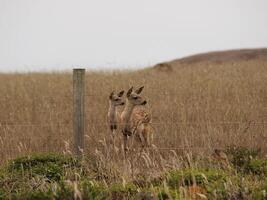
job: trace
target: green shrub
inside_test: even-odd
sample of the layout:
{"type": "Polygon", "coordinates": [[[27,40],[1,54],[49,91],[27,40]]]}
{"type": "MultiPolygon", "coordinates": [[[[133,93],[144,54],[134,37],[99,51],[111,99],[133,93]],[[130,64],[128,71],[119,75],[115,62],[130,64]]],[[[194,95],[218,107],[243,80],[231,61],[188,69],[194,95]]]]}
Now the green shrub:
{"type": "MultiPolygon", "coordinates": [[[[46,187],[47,188],[39,189],[34,189],[30,190],[30,189],[11,194],[12,198],[13,199],[17,199],[22,200],[26,199],[47,200],[62,200],[60,199],[69,200],[73,200],[75,192],[74,188],[72,184],[65,181],[60,181],[59,183],[51,184],[46,187]]],[[[88,181],[81,181],[78,185],[78,189],[83,199],[88,200],[104,200],[108,198],[108,193],[107,189],[100,185],[96,183],[92,183],[88,181]]],[[[7,198],[2,198],[5,199],[7,198]]]]}
{"type": "Polygon", "coordinates": [[[249,149],[245,147],[241,147],[231,146],[226,149],[226,154],[227,152],[229,159],[230,157],[230,162],[234,165],[237,170],[242,171],[244,170],[245,166],[247,166],[250,161],[251,160],[259,156],[261,151],[260,149],[249,149]]]}
{"type": "Polygon", "coordinates": [[[134,196],[138,193],[137,188],[134,184],[128,184],[124,185],[120,184],[114,184],[110,187],[109,191],[111,200],[112,199],[128,199],[134,196]]]}
{"type": "Polygon", "coordinates": [[[74,188],[70,185],[65,182],[67,181],[60,181],[58,184],[58,186],[57,191],[56,189],[54,196],[55,194],[55,199],[59,199],[58,200],[62,199],[66,200],[70,200],[74,199],[74,188]]]}
{"type": "Polygon", "coordinates": [[[86,180],[84,180],[83,182],[82,180],[81,186],[83,195],[83,199],[88,199],[88,200],[92,199],[97,200],[103,200],[107,199],[108,195],[108,191],[107,188],[106,188],[100,184],[98,184],[98,183],[86,180]]]}
{"type": "Polygon", "coordinates": [[[169,196],[166,192],[162,191],[157,194],[159,195],[157,195],[159,200],[167,200],[171,198],[169,196]]]}
{"type": "Polygon", "coordinates": [[[261,150],[259,149],[250,149],[243,147],[228,147],[227,151],[226,151],[229,156],[231,162],[238,171],[244,173],[251,173],[257,175],[267,175],[267,160],[265,159],[259,159],[261,150]]]}
{"type": "Polygon", "coordinates": [[[253,199],[262,200],[267,200],[267,179],[259,188],[255,189],[252,191],[252,195],[253,199]]]}
{"type": "MultiPolygon", "coordinates": [[[[129,199],[138,200],[156,200],[156,199],[155,195],[151,192],[139,192],[131,198],[129,199]]],[[[161,200],[160,198],[159,200],[161,200]]]]}
{"type": "Polygon", "coordinates": [[[203,185],[210,182],[213,183],[219,180],[226,180],[224,179],[228,176],[224,172],[220,170],[208,169],[188,169],[184,170],[175,170],[170,172],[168,176],[168,185],[173,188],[177,188],[177,186],[189,186],[194,184],[195,183],[199,185],[203,185]]]}
{"type": "Polygon", "coordinates": [[[54,200],[55,198],[55,197],[52,191],[51,190],[49,191],[33,190],[34,191],[29,191],[22,193],[13,194],[11,198],[13,199],[22,200],[54,200]]]}
{"type": "Polygon", "coordinates": [[[168,184],[170,187],[172,192],[176,188],[176,192],[180,186],[187,188],[195,184],[199,186],[202,188],[205,195],[209,199],[227,199],[227,192],[225,186],[225,184],[230,177],[225,171],[217,169],[188,169],[184,170],[176,170],[171,172],[168,176],[168,184]]]}
{"type": "Polygon", "coordinates": [[[180,195],[181,195],[179,190],[180,189],[176,188],[165,187],[167,186],[163,187],[165,186],[162,187],[156,192],[158,200],[166,200],[173,199],[177,200],[175,199],[180,199],[180,195]]]}
{"type": "Polygon", "coordinates": [[[252,173],[258,175],[263,175],[263,176],[267,175],[267,159],[252,159],[254,160],[250,160],[244,168],[245,172],[250,173],[252,173]]]}
{"type": "Polygon", "coordinates": [[[22,175],[22,176],[27,175],[32,176],[30,177],[37,176],[42,176],[50,180],[59,181],[64,174],[65,170],[69,168],[76,168],[81,166],[80,161],[75,158],[71,156],[67,156],[58,154],[36,154],[36,155],[21,157],[16,159],[11,162],[10,163],[8,167],[8,172],[11,173],[16,173],[22,175]]]}
{"type": "Polygon", "coordinates": [[[18,158],[10,162],[7,166],[0,169],[0,195],[10,198],[17,199],[53,199],[58,198],[64,194],[68,194],[65,199],[68,199],[73,193],[72,189],[62,182],[70,177],[68,176],[74,176],[75,172],[79,171],[80,173],[81,167],[81,162],[74,157],[57,154],[36,154],[31,156],[26,156],[18,158]]]}
{"type": "Polygon", "coordinates": [[[5,192],[1,187],[0,189],[0,199],[7,199],[5,193],[5,192]]]}

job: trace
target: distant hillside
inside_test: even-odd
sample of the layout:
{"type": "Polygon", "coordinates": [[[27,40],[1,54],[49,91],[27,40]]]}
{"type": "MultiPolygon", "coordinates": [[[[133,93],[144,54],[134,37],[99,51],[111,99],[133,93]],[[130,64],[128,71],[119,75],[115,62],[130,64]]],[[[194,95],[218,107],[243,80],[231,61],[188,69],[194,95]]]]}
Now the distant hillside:
{"type": "Polygon", "coordinates": [[[228,62],[232,62],[245,61],[258,59],[265,60],[267,61],[267,48],[263,48],[259,49],[244,49],[234,50],[220,51],[198,54],[186,57],[168,62],[160,63],[156,65],[155,64],[155,68],[165,71],[167,71],[172,70],[172,66],[174,66],[182,64],[187,64],[208,63],[219,63],[217,64],[228,62]]]}

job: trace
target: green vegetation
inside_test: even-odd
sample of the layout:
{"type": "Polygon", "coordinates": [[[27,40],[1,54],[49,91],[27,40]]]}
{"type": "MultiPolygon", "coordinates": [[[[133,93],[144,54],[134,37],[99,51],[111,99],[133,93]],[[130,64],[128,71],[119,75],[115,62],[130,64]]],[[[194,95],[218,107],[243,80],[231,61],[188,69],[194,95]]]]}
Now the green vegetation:
{"type": "Polygon", "coordinates": [[[249,164],[251,160],[256,158],[259,157],[261,150],[259,149],[250,149],[243,147],[229,146],[226,151],[230,159],[230,160],[235,167],[236,168],[239,170],[244,170],[245,167],[249,164]]]}
{"type": "Polygon", "coordinates": [[[252,159],[254,160],[250,160],[250,161],[245,167],[245,171],[251,173],[264,176],[267,176],[267,159],[252,159]]]}
{"type": "MultiPolygon", "coordinates": [[[[157,199],[161,200],[174,199],[188,199],[192,198],[203,199],[266,199],[267,183],[266,173],[267,165],[266,159],[260,157],[260,152],[252,156],[249,152],[253,152],[252,150],[239,148],[234,151],[227,151],[229,156],[232,155],[230,167],[226,168],[210,167],[209,168],[201,167],[174,169],[170,170],[166,173],[161,173],[160,178],[149,181],[145,184],[137,184],[138,180],[127,181],[123,180],[106,183],[106,177],[95,179],[96,175],[96,169],[89,169],[88,166],[100,167],[96,164],[91,165],[74,157],[57,154],[38,154],[18,158],[10,162],[5,166],[0,169],[0,199],[65,199],[69,200],[76,199],[95,199],[100,200],[109,199],[113,200],[122,199],[143,199],[148,200],[157,199]],[[240,159],[248,157],[251,159],[240,159]]],[[[106,166],[102,169],[108,170],[106,166]]],[[[99,173],[102,170],[98,168],[99,173]]]]}
{"type": "Polygon", "coordinates": [[[36,155],[21,157],[16,159],[11,162],[10,163],[8,167],[8,172],[12,174],[16,174],[24,176],[32,176],[30,177],[42,176],[43,178],[47,178],[50,181],[59,181],[62,177],[64,174],[66,170],[71,169],[71,170],[80,169],[81,165],[80,161],[70,156],[59,155],[55,154],[36,154],[36,155]]]}
{"type": "Polygon", "coordinates": [[[197,185],[203,185],[207,183],[213,183],[217,181],[220,181],[225,180],[227,175],[226,175],[224,171],[220,170],[206,169],[187,169],[185,170],[177,170],[171,171],[169,177],[168,184],[173,188],[180,186],[188,186],[196,184],[197,185]]]}

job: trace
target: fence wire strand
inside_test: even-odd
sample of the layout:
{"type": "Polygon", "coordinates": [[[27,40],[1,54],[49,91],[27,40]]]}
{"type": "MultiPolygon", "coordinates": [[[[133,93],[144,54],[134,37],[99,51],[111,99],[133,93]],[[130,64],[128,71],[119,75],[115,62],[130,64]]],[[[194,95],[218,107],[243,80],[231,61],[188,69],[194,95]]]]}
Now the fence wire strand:
{"type": "MultiPolygon", "coordinates": [[[[188,126],[193,125],[250,125],[254,126],[263,125],[267,125],[267,122],[151,122],[152,125],[184,125],[188,126]]],[[[0,127],[3,126],[41,126],[39,127],[46,126],[58,126],[69,125],[73,125],[73,123],[71,122],[61,122],[41,123],[32,123],[24,122],[26,123],[20,122],[0,122],[0,127]]],[[[99,127],[103,126],[104,127],[109,126],[109,123],[89,122],[88,121],[84,123],[88,126],[92,126],[99,127]]],[[[120,123],[117,124],[120,125],[120,123]]]]}

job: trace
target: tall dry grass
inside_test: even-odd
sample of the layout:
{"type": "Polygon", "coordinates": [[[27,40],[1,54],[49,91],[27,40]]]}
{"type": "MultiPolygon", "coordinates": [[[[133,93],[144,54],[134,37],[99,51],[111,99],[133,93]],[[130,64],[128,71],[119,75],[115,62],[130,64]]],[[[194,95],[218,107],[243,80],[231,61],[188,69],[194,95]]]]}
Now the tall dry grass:
{"type": "MultiPolygon", "coordinates": [[[[131,86],[146,86],[143,95],[148,101],[147,107],[152,112],[154,131],[154,144],[158,147],[157,151],[165,152],[166,157],[170,154],[177,154],[188,151],[202,155],[209,155],[216,148],[223,148],[229,145],[238,145],[250,147],[260,147],[266,154],[267,150],[267,63],[262,61],[243,62],[222,64],[197,64],[190,66],[177,66],[171,73],[148,69],[131,72],[88,72],[86,76],[86,127],[85,154],[96,152],[105,159],[108,154],[105,150],[109,139],[109,130],[106,123],[106,118],[108,106],[108,96],[112,90],[118,91],[122,89],[126,90],[131,86]],[[171,151],[172,147],[176,151],[171,151]]],[[[65,152],[72,151],[73,140],[72,133],[72,115],[73,111],[72,98],[72,73],[38,73],[20,74],[0,74],[0,152],[0,165],[17,156],[37,152],[65,152]]],[[[151,162],[143,156],[146,162],[151,162]]],[[[159,157],[155,155],[155,160],[159,157]]]]}

